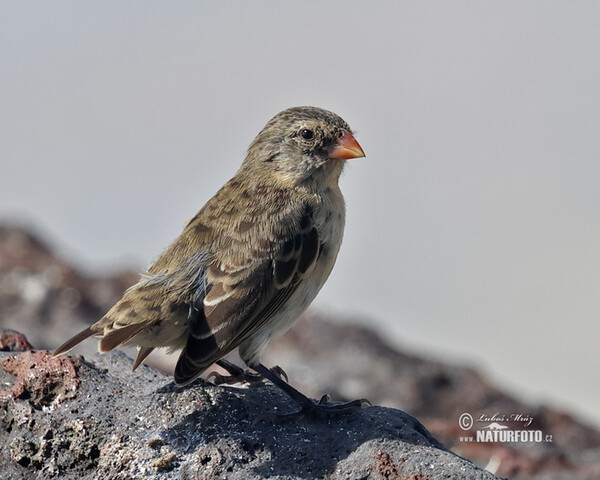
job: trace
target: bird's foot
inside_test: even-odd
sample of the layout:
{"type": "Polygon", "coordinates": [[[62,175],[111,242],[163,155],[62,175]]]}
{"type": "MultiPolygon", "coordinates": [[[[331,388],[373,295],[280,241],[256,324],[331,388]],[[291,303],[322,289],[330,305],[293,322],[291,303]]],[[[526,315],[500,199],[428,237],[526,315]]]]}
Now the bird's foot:
{"type": "MultiPolygon", "coordinates": [[[[229,375],[222,375],[215,371],[211,372],[207,377],[208,380],[212,380],[215,385],[220,385],[224,384],[231,385],[241,383],[246,383],[250,384],[255,383],[260,383],[264,381],[264,377],[257,373],[242,368],[228,361],[222,359],[216,362],[221,368],[227,371],[229,375]]],[[[269,369],[269,370],[280,378],[284,378],[287,382],[288,377],[285,371],[280,366],[275,366],[269,369]]]]}
{"type": "Polygon", "coordinates": [[[359,399],[344,403],[329,404],[330,396],[325,394],[318,402],[308,399],[303,403],[297,411],[285,413],[266,413],[259,416],[253,423],[253,425],[261,421],[265,421],[280,422],[304,415],[313,418],[326,418],[330,416],[347,413],[363,406],[364,405],[371,406],[370,400],[364,399],[359,399]]]}
{"type": "Polygon", "coordinates": [[[282,415],[291,415],[304,414],[310,416],[328,416],[348,412],[366,405],[371,406],[369,399],[358,399],[344,403],[337,403],[333,404],[329,403],[331,397],[327,394],[322,396],[320,400],[316,402],[309,399],[309,401],[303,403],[298,411],[282,415]]]}

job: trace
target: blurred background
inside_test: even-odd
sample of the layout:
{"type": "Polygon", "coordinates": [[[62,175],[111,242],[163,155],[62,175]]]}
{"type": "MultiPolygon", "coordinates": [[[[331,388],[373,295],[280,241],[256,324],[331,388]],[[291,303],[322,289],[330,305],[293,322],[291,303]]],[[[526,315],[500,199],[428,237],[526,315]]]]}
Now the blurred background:
{"type": "Polygon", "coordinates": [[[335,111],[351,125],[368,158],[351,161],[341,182],[348,209],[345,239],[335,270],[313,306],[324,314],[367,324],[384,333],[387,340],[435,358],[478,366],[495,382],[522,398],[570,410],[585,422],[600,425],[599,347],[600,277],[600,151],[598,129],[600,122],[600,6],[597,2],[519,1],[489,2],[345,2],[59,2],[1,2],[0,13],[0,221],[23,224],[44,234],[63,255],[88,272],[111,272],[125,268],[141,270],[179,234],[185,222],[235,173],[251,140],[273,115],[289,106],[314,105],[335,111]]]}

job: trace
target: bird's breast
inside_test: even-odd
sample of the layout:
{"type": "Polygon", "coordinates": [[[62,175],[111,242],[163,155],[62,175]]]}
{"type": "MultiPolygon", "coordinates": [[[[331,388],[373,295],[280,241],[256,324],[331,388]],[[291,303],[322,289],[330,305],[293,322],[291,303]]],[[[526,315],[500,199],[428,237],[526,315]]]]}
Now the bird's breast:
{"type": "Polygon", "coordinates": [[[240,354],[247,363],[252,364],[258,361],[260,353],[269,340],[286,332],[298,318],[309,306],[315,298],[329,276],[335,263],[342,241],[345,222],[345,213],[344,202],[339,189],[330,189],[321,196],[318,203],[313,206],[313,224],[317,230],[321,246],[319,255],[313,269],[301,281],[294,292],[272,319],[266,324],[250,339],[240,347],[240,354]]]}
{"type": "Polygon", "coordinates": [[[319,257],[311,273],[304,278],[282,310],[275,323],[279,323],[275,329],[285,332],[293,323],[310,305],[328,278],[333,268],[342,242],[345,223],[345,210],[343,198],[338,189],[330,189],[321,196],[321,201],[313,210],[313,217],[314,225],[317,230],[321,246],[319,257]]]}

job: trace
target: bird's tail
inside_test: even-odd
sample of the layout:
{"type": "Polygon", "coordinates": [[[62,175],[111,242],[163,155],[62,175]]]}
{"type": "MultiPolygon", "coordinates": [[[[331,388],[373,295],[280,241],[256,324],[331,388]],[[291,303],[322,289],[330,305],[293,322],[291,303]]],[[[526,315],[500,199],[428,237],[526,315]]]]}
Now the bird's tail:
{"type": "Polygon", "coordinates": [[[84,330],[80,332],[68,340],[56,349],[53,355],[55,357],[59,356],[66,353],[84,340],[97,333],[89,327],[84,330]]]}

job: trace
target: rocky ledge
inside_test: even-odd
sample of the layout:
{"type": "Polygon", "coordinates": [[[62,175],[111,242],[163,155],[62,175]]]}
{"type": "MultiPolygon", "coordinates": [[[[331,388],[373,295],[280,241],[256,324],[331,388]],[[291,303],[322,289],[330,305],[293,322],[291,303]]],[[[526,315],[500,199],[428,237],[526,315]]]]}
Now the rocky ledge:
{"type": "MultiPolygon", "coordinates": [[[[222,453],[204,462],[209,466],[195,478],[236,478],[228,470],[234,458],[245,458],[255,473],[276,476],[285,442],[263,422],[250,426],[262,413],[292,406],[270,386],[246,389],[219,388],[200,382],[190,390],[154,394],[158,404],[173,395],[172,405],[184,405],[168,413],[151,410],[149,397],[125,386],[147,385],[147,392],[159,392],[171,379],[148,369],[131,377],[127,361],[118,356],[95,360],[96,342],[89,340],[75,350],[95,363],[63,359],[51,360],[42,351],[9,360],[5,353],[0,375],[5,391],[0,402],[0,465],[6,466],[0,478],[81,477],[103,478],[110,462],[120,463],[119,451],[129,452],[130,463],[145,451],[156,455],[143,477],[195,475],[190,468],[183,470],[181,466],[193,461],[193,453],[212,445],[222,453]],[[223,423],[236,425],[215,447],[210,429],[203,428],[212,416],[204,413],[203,392],[222,392],[223,423]],[[247,434],[268,436],[261,447],[243,457],[229,456],[223,446],[224,438],[241,440],[247,434]],[[187,449],[169,437],[152,443],[154,432],[169,432],[180,412],[197,412],[189,419],[198,421],[178,430],[186,441],[191,440],[187,449]],[[155,419],[147,432],[140,426],[145,424],[121,412],[125,410],[151,412],[155,419]],[[257,397],[258,401],[244,424],[234,406],[257,397]],[[84,417],[81,402],[104,407],[91,418],[84,417]],[[102,411],[110,414],[118,427],[107,428],[102,411]],[[128,436],[120,447],[115,435],[128,436]],[[194,443],[194,435],[203,435],[203,443],[194,443]],[[257,464],[273,466],[272,474],[257,464]],[[149,451],[140,438],[151,442],[149,451]],[[262,461],[270,451],[271,459],[262,461]]],[[[369,408],[339,421],[354,419],[363,431],[364,444],[377,438],[369,416],[381,411],[402,423],[410,418],[397,410],[410,412],[451,451],[500,476],[518,480],[597,480],[600,476],[600,432],[595,425],[548,405],[528,402],[494,384],[488,373],[472,365],[453,362],[429,350],[410,350],[367,326],[364,318],[344,318],[333,321],[313,312],[303,316],[287,334],[271,343],[265,351],[264,363],[282,365],[296,388],[317,398],[325,392],[342,401],[363,397],[391,409],[369,408]],[[479,432],[490,428],[490,421],[477,421],[482,416],[520,414],[532,420],[526,428],[544,433],[543,442],[467,441],[479,432]],[[465,412],[472,414],[476,422],[466,430],[458,421],[465,412]]],[[[125,271],[109,275],[90,275],[57,254],[52,246],[28,229],[0,225],[0,329],[18,329],[28,336],[0,332],[0,351],[26,351],[32,348],[53,349],[67,338],[99,319],[137,278],[137,273],[125,271]]],[[[308,422],[313,436],[293,447],[306,455],[293,472],[298,476],[302,466],[322,461],[323,468],[314,470],[314,477],[341,477],[337,470],[362,455],[347,478],[361,477],[402,478],[410,470],[407,456],[395,457],[390,450],[369,442],[370,450],[330,436],[335,427],[308,422]],[[306,448],[325,445],[324,450],[338,448],[338,443],[347,450],[333,451],[327,462],[308,456],[306,448]]],[[[166,357],[154,352],[147,361],[168,374],[176,356],[166,357]]],[[[118,478],[130,478],[135,469],[124,466],[118,478]]],[[[512,430],[519,430],[524,422],[503,422],[512,430]]],[[[432,445],[427,451],[448,454],[432,445]]],[[[434,478],[428,473],[412,478],[434,478]]],[[[427,458],[411,455],[411,461],[427,458]]]]}
{"type": "Polygon", "coordinates": [[[186,388],[177,388],[168,376],[145,365],[131,374],[131,360],[120,352],[87,360],[80,356],[54,358],[44,350],[1,354],[0,380],[5,389],[0,392],[0,462],[3,466],[2,479],[57,478],[89,479],[145,478],[260,479],[264,478],[299,479],[492,479],[497,477],[447,450],[414,418],[400,410],[374,406],[366,406],[346,414],[328,418],[309,418],[301,416],[275,421],[271,414],[295,410],[294,404],[271,384],[260,384],[245,388],[216,386],[201,380],[186,388]]]}

